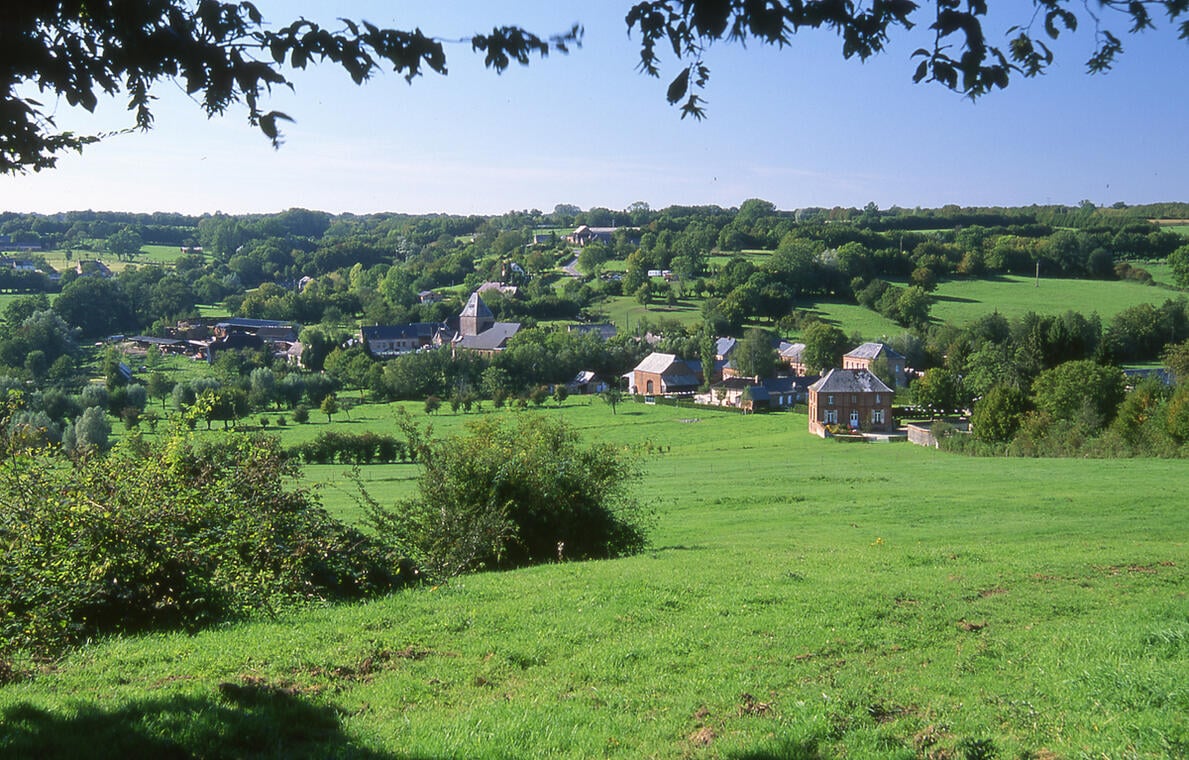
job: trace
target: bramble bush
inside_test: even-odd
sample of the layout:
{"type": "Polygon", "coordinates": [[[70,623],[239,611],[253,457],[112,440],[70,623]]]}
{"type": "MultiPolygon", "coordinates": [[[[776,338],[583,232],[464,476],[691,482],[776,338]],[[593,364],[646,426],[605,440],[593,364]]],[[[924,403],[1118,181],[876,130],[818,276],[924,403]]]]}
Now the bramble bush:
{"type": "Polygon", "coordinates": [[[332,518],[309,492],[289,486],[296,471],[273,438],[231,434],[206,443],[179,429],[161,444],[147,444],[134,435],[105,455],[93,450],[68,463],[54,448],[20,450],[0,441],[0,654],[0,664],[18,650],[45,656],[94,635],[159,628],[192,628],[301,604],[368,596],[403,584],[396,558],[378,542],[332,518]]]}

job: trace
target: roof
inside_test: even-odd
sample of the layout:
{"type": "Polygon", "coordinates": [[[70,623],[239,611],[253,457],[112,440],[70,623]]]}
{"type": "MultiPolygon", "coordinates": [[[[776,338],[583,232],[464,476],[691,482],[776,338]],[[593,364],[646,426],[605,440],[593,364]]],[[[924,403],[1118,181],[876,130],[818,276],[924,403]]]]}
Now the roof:
{"type": "Polygon", "coordinates": [[[668,370],[675,361],[680,361],[676,355],[656,352],[654,352],[645,357],[634,369],[636,371],[660,374],[668,370]]]}
{"type": "Polygon", "coordinates": [[[492,327],[477,335],[461,337],[455,345],[459,348],[471,350],[492,351],[502,350],[509,339],[515,335],[520,329],[520,323],[496,322],[492,327]]]}
{"type": "Polygon", "coordinates": [[[185,342],[179,339],[154,337],[153,336],[135,335],[126,339],[132,342],[154,345],[165,346],[174,346],[183,344],[185,342]]]}
{"type": "Polygon", "coordinates": [[[468,317],[489,318],[494,319],[494,315],[480,297],[477,291],[472,293],[459,316],[464,318],[468,317]]]}
{"type": "Polygon", "coordinates": [[[715,355],[721,357],[725,357],[733,350],[737,343],[736,339],[731,337],[726,337],[722,338],[716,338],[715,355]]]}
{"type": "Polygon", "coordinates": [[[878,357],[883,353],[888,359],[904,359],[904,356],[890,347],[883,343],[877,342],[867,342],[862,344],[850,352],[844,355],[846,358],[867,359],[873,360],[878,357]]]}
{"type": "Polygon", "coordinates": [[[421,338],[428,339],[432,337],[436,331],[442,328],[441,324],[429,322],[421,322],[398,325],[381,325],[360,327],[361,336],[364,341],[383,340],[395,340],[421,338]]]}
{"type": "Polygon", "coordinates": [[[802,355],[806,347],[805,343],[792,343],[783,345],[780,350],[780,355],[783,359],[797,361],[801,361],[802,355]]]}
{"type": "Polygon", "coordinates": [[[809,391],[836,393],[886,393],[891,394],[895,392],[869,371],[861,369],[839,369],[835,368],[830,370],[819,380],[809,387],[809,391]]]}
{"type": "Polygon", "coordinates": [[[229,327],[252,328],[258,329],[265,328],[290,328],[294,327],[293,323],[284,321],[246,318],[230,318],[225,320],[220,321],[216,326],[221,327],[229,327]]]}

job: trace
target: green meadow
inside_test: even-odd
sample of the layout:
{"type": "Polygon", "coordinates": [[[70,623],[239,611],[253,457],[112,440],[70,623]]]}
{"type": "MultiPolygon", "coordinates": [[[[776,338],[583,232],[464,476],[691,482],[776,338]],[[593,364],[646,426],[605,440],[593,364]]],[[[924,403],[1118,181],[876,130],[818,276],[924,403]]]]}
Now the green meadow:
{"type": "Polygon", "coordinates": [[[1073,310],[1086,314],[1097,312],[1105,321],[1125,309],[1144,303],[1159,304],[1183,294],[1169,289],[1127,281],[1111,281],[1044,278],[1043,273],[1038,282],[1034,277],[1005,275],[982,279],[957,279],[941,282],[934,293],[935,301],[930,314],[935,321],[964,324],[994,309],[1010,319],[1029,311],[1052,314],[1073,310]]]}
{"type": "MultiPolygon", "coordinates": [[[[1058,758],[1184,757],[1189,750],[1189,530],[1183,462],[1159,460],[1050,460],[966,458],[904,444],[841,444],[809,436],[803,414],[749,415],[625,403],[617,408],[573,398],[562,407],[484,413],[562,416],[589,441],[652,445],[644,476],[634,491],[655,510],[652,548],[632,558],[479,574],[357,605],[314,608],[198,632],[124,637],[95,641],[25,680],[0,687],[0,755],[49,757],[680,758],[1058,758]]],[[[413,464],[364,469],[362,477],[382,501],[410,492],[417,472],[413,464]]],[[[328,508],[349,519],[359,519],[344,486],[346,467],[308,468],[307,483],[323,483],[328,508]]],[[[390,407],[360,407],[348,427],[386,429],[390,407]]],[[[431,420],[438,432],[450,431],[475,416],[444,414],[431,420]]],[[[287,427],[294,442],[326,425],[287,427]]]]}

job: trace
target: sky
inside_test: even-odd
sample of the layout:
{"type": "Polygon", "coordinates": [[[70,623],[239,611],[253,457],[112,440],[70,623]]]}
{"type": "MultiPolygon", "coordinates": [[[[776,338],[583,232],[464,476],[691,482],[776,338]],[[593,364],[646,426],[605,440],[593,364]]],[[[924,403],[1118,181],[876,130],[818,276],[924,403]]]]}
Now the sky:
{"type": "MultiPolygon", "coordinates": [[[[623,17],[633,0],[553,0],[543,3],[454,0],[366,1],[261,0],[257,4],[269,20],[286,21],[301,15],[332,25],[336,14],[456,40],[509,23],[546,35],[584,25],[583,47],[496,75],[466,43],[447,45],[448,77],[430,73],[411,83],[388,71],[359,87],[330,65],[290,75],[296,91],[277,90],[262,106],[291,114],[279,151],[248,122],[242,108],[211,120],[172,82],[157,86],[154,130],[118,135],[60,159],[57,169],[0,178],[0,210],[49,213],[72,210],[265,213],[300,207],[334,212],[499,213],[568,204],[622,209],[639,200],[653,207],[711,204],[734,208],[748,198],[763,198],[781,209],[867,205],[912,207],[966,206],[1189,201],[1189,103],[1184,72],[1189,70],[1189,47],[1170,27],[1123,37],[1124,53],[1108,75],[1088,75],[1084,65],[1095,44],[1088,24],[1054,44],[1057,61],[1042,78],[1014,78],[1008,88],[972,102],[935,84],[913,84],[913,50],[932,41],[923,24],[910,32],[894,32],[888,50],[864,63],[842,58],[840,41],[827,31],[801,31],[783,51],[761,45],[716,44],[706,53],[711,72],[705,121],[686,119],[664,99],[668,81],[680,69],[672,58],[663,59],[661,80],[637,71],[639,34],[629,38],[623,17]]],[[[133,120],[120,97],[102,102],[94,115],[56,104],[58,126],[87,133],[128,128],[133,120]]],[[[1023,0],[1005,0],[984,28],[1005,43],[1008,27],[1029,21],[1032,6],[1023,0]]]]}

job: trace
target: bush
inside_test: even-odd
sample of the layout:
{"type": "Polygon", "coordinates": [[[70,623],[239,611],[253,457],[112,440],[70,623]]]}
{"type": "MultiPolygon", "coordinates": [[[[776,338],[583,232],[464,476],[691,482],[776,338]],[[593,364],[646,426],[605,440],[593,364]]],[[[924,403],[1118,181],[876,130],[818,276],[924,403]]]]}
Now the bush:
{"type": "Polygon", "coordinates": [[[394,559],[377,542],[331,518],[308,492],[287,485],[297,473],[284,459],[274,439],[234,434],[204,443],[180,431],[156,447],[134,438],[104,456],[88,456],[65,468],[49,453],[20,453],[3,441],[6,456],[0,466],[0,541],[7,549],[0,557],[0,661],[17,649],[44,654],[92,635],[166,627],[191,628],[310,601],[360,597],[391,588],[400,582],[394,559]]]}
{"type": "Polygon", "coordinates": [[[298,404],[293,411],[292,417],[294,422],[301,424],[306,424],[309,420],[309,410],[304,404],[298,404]]]}
{"type": "Polygon", "coordinates": [[[606,444],[580,446],[577,435],[562,422],[533,416],[520,416],[513,422],[490,418],[471,423],[462,437],[431,440],[405,416],[402,424],[409,438],[409,449],[425,466],[419,481],[419,495],[390,507],[378,506],[364,493],[377,532],[432,574],[442,578],[491,566],[518,566],[560,559],[581,559],[620,556],[640,551],[646,543],[646,511],[628,495],[629,486],[642,475],[637,458],[630,451],[606,444]]]}

